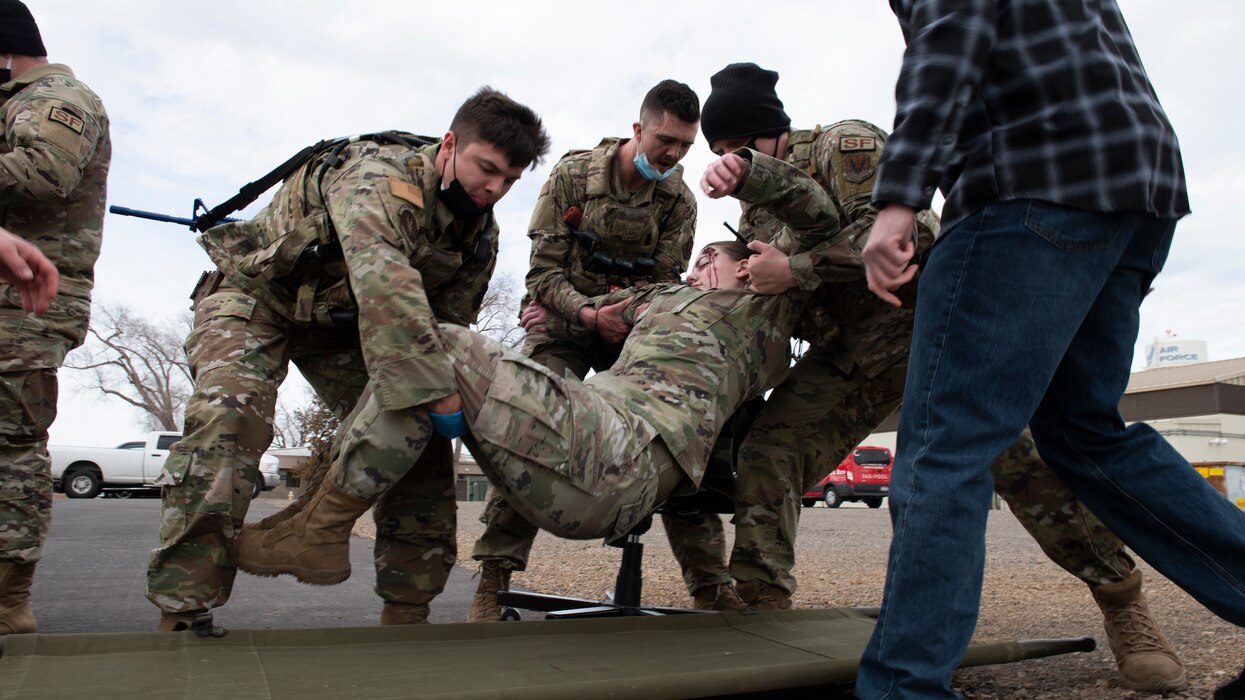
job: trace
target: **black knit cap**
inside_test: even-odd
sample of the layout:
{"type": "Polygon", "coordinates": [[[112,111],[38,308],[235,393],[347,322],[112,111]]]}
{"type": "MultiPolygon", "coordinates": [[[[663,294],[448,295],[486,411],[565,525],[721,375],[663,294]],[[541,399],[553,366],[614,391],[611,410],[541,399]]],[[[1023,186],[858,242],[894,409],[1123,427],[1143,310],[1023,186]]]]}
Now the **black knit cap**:
{"type": "Polygon", "coordinates": [[[753,63],[734,63],[711,76],[711,93],[704,102],[701,117],[701,130],[707,142],[749,136],[764,136],[775,135],[788,129],[791,122],[774,88],[780,76],[777,72],[764,69],[753,63]]]}
{"type": "Polygon", "coordinates": [[[28,8],[19,0],[0,0],[0,54],[16,54],[25,56],[42,57],[47,55],[39,30],[28,8]]]}

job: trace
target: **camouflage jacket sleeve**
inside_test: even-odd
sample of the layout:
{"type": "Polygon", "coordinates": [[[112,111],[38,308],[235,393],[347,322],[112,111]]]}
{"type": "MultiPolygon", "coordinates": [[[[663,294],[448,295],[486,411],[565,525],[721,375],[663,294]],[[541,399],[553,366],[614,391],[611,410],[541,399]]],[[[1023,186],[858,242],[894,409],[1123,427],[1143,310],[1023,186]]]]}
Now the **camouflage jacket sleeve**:
{"type": "Polygon", "coordinates": [[[791,241],[790,249],[784,251],[790,255],[834,245],[843,240],[844,235],[840,228],[838,214],[831,197],[812,177],[784,161],[747,149],[741,149],[738,154],[750,160],[751,165],[747,176],[734,196],[743,202],[762,207],[786,226],[779,239],[791,241]]]}
{"type": "Polygon", "coordinates": [[[5,200],[12,196],[32,200],[64,199],[72,193],[83,176],[83,169],[90,162],[107,130],[97,98],[69,76],[54,74],[40,79],[13,95],[3,105],[5,141],[12,150],[0,154],[0,194],[5,200]]]}
{"type": "Polygon", "coordinates": [[[636,317],[641,308],[650,302],[654,295],[664,290],[677,286],[683,286],[681,282],[676,283],[667,283],[645,284],[619,289],[607,294],[590,298],[591,305],[597,309],[624,301],[629,299],[630,303],[624,310],[622,316],[623,320],[630,325],[634,326],[636,322],[636,317]]]}
{"type": "Polygon", "coordinates": [[[409,261],[416,239],[402,231],[398,212],[411,204],[394,193],[394,183],[403,192],[407,174],[396,165],[380,158],[363,158],[344,170],[326,189],[325,199],[341,245],[352,291],[358,305],[358,327],[364,361],[377,397],[383,410],[393,410],[419,405],[455,393],[456,384],[449,359],[440,348],[435,319],[427,299],[421,274],[409,261]]]}
{"type": "Polygon", "coordinates": [[[695,197],[685,184],[683,190],[670,212],[663,219],[658,242],[654,256],[656,264],[652,278],[656,282],[680,282],[691,258],[697,218],[697,207],[695,197]]]}
{"type": "Polygon", "coordinates": [[[545,307],[547,311],[568,321],[574,321],[580,309],[589,303],[589,299],[573,287],[567,276],[567,269],[570,263],[570,251],[575,242],[562,216],[570,206],[584,207],[584,193],[577,187],[562,161],[557,165],[542,189],[532,216],[528,235],[532,242],[529,272],[526,277],[526,286],[531,297],[545,307]]]}
{"type": "MultiPolygon", "coordinates": [[[[864,278],[864,267],[860,254],[877,214],[870,201],[880,150],[853,152],[849,155],[838,148],[839,138],[833,131],[826,131],[817,142],[813,156],[815,167],[838,208],[842,230],[842,243],[818,245],[812,249],[791,256],[790,265],[799,289],[810,290],[815,289],[824,282],[838,282],[864,278]],[[846,171],[849,167],[865,177],[849,177],[846,171]]],[[[879,131],[872,138],[879,144],[884,143],[885,134],[879,131]]]]}

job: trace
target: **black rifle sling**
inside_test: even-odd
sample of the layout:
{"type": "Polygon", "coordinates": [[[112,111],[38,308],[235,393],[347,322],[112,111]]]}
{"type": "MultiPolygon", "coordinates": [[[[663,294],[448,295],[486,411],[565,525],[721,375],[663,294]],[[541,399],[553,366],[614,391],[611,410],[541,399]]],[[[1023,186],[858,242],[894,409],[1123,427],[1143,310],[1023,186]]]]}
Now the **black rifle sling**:
{"type": "MultiPolygon", "coordinates": [[[[399,143],[415,148],[436,142],[426,137],[418,136],[411,137],[397,132],[389,131],[358,136],[322,140],[303,149],[262,177],[243,186],[236,195],[195,218],[195,228],[200,232],[204,232],[229,215],[247,206],[276,184],[284,180],[300,167],[307,163],[318,153],[330,146],[336,146],[336,154],[349,143],[362,140],[371,140],[383,143],[399,143]]],[[[332,163],[334,167],[341,162],[332,163]]]]}

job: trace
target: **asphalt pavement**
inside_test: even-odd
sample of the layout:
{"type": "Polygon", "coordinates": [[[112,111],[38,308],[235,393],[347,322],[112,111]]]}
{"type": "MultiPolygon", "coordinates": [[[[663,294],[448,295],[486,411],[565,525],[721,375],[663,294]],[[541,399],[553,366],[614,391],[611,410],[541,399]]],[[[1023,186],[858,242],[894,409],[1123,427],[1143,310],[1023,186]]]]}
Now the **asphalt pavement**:
{"type": "MultiPolygon", "coordinates": [[[[33,584],[32,599],[40,633],[124,632],[155,631],[160,612],[145,596],[145,572],[150,551],[157,545],[161,502],[157,499],[59,499],[54,500],[52,528],[33,584]]],[[[372,626],[378,623],[382,602],[374,591],[373,540],[352,537],[351,544],[352,576],[336,586],[308,586],[288,576],[265,578],[238,573],[229,603],[214,610],[215,624],[228,628],[268,629],[372,626]]],[[[432,604],[431,622],[464,622],[474,588],[473,573],[455,566],[445,591],[432,604]]],[[[284,505],[285,501],[260,498],[253,503],[247,520],[259,520],[284,505]]]]}

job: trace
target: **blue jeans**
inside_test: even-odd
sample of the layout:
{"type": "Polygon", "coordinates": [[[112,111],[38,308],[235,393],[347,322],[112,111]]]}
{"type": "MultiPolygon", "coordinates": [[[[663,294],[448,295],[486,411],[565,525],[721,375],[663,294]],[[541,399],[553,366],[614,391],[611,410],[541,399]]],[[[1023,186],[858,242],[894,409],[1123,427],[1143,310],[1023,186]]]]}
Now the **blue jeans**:
{"type": "Polygon", "coordinates": [[[986,520],[992,487],[989,464],[1030,423],[1040,454],[1081,500],[1140,556],[1224,619],[1245,626],[1245,515],[1216,491],[1159,435],[1142,423],[1126,428],[1117,407],[1129,378],[1141,302],[1166,259],[1176,222],[1141,213],[1095,214],[1036,200],[1019,200],[989,205],[945,232],[933,250],[920,279],[914,333],[890,494],[893,534],[881,616],[862,660],[856,688],[860,698],[956,698],[949,683],[975,628],[982,584],[986,520]]]}

